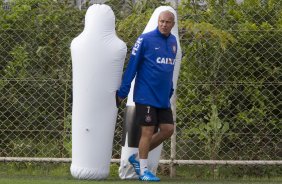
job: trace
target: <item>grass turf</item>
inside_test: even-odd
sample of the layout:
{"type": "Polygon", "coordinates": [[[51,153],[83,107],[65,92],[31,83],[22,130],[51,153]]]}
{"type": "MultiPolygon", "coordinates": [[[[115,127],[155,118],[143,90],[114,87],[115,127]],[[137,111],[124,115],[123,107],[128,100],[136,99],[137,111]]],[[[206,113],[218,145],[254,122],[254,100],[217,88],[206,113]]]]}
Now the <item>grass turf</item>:
{"type": "MultiPolygon", "coordinates": [[[[109,179],[105,180],[98,181],[92,180],[78,180],[68,177],[43,177],[31,176],[19,177],[11,176],[9,177],[5,176],[0,178],[0,183],[3,184],[99,184],[103,183],[110,184],[118,184],[145,183],[149,183],[147,182],[143,182],[136,180],[120,180],[119,178],[115,177],[110,177],[109,179]]],[[[210,179],[212,180],[203,180],[191,179],[181,178],[173,179],[165,177],[161,178],[161,184],[170,184],[174,183],[181,184],[280,184],[282,180],[276,180],[278,181],[272,180],[262,179],[248,180],[216,180],[210,179]]]]}
{"type": "MultiPolygon", "coordinates": [[[[278,166],[269,167],[244,167],[240,166],[236,167],[219,167],[216,173],[211,172],[211,166],[177,166],[177,174],[174,179],[169,177],[169,168],[161,166],[158,175],[161,179],[161,184],[173,184],[171,183],[180,184],[281,184],[282,180],[281,173],[282,169],[278,166]]],[[[87,181],[74,179],[69,172],[70,164],[61,164],[39,163],[0,163],[0,184],[98,184],[102,183],[113,184],[149,183],[136,180],[121,180],[118,176],[118,172],[119,164],[112,164],[110,168],[110,176],[105,180],[97,181],[93,180],[87,181]]]]}

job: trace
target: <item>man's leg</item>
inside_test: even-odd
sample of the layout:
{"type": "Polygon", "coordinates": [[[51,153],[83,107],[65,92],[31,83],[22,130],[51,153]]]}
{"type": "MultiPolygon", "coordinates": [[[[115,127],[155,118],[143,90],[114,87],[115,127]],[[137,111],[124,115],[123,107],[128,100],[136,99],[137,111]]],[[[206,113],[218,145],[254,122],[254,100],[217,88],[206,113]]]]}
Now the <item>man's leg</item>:
{"type": "Polygon", "coordinates": [[[138,175],[143,175],[145,170],[147,169],[147,165],[148,153],[150,149],[150,145],[154,131],[156,127],[157,122],[157,118],[156,109],[153,107],[136,103],[136,120],[138,124],[139,124],[141,129],[141,133],[138,147],[139,153],[134,154],[129,157],[129,161],[133,166],[135,170],[138,175]]]}
{"type": "Polygon", "coordinates": [[[140,175],[143,175],[145,170],[149,169],[148,168],[147,164],[148,154],[149,152],[152,139],[152,137],[154,133],[155,126],[141,126],[141,137],[139,143],[139,152],[140,168],[141,170],[140,175]]]}
{"type": "Polygon", "coordinates": [[[155,133],[152,137],[150,146],[149,151],[153,150],[155,148],[160,145],[163,141],[171,137],[174,131],[174,125],[172,124],[160,124],[159,127],[159,131],[155,133]]]}
{"type": "MultiPolygon", "coordinates": [[[[137,104],[136,102],[136,120],[140,126],[141,128],[141,136],[139,142],[139,151],[140,171],[139,180],[148,181],[160,181],[160,179],[154,175],[151,171],[148,170],[148,155],[150,148],[150,146],[152,139],[157,123],[157,119],[156,108],[145,105],[137,104]]],[[[131,156],[128,161],[132,164],[130,161],[131,156]]],[[[135,169],[136,171],[136,167],[134,167],[135,169]]]]}
{"type": "Polygon", "coordinates": [[[152,140],[150,146],[150,150],[152,150],[158,146],[165,140],[171,137],[174,131],[174,127],[173,116],[171,108],[166,108],[168,109],[157,109],[157,117],[159,124],[158,123],[159,131],[153,135],[152,140]]]}
{"type": "Polygon", "coordinates": [[[141,137],[139,143],[139,151],[140,169],[140,173],[139,180],[144,181],[160,181],[160,178],[156,177],[149,169],[148,171],[148,155],[150,147],[150,143],[152,139],[153,133],[154,135],[155,126],[141,126],[141,137]]]}

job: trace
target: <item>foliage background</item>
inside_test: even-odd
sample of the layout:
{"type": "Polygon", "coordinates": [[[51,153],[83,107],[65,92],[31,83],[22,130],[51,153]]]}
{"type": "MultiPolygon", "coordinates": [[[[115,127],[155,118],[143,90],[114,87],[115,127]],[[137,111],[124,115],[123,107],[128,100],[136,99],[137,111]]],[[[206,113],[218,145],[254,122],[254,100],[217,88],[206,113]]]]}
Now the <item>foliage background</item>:
{"type": "MultiPolygon", "coordinates": [[[[281,102],[282,20],[282,0],[246,0],[241,5],[232,0],[206,0],[207,4],[201,6],[193,1],[185,0],[177,8],[180,40],[183,56],[177,91],[177,159],[188,160],[222,159],[227,160],[281,160],[282,153],[281,149],[282,121],[281,112],[282,106],[281,102]]],[[[71,103],[72,94],[70,43],[83,29],[85,10],[91,4],[85,4],[81,11],[73,5],[73,1],[45,0],[14,0],[9,3],[1,1],[0,16],[0,134],[0,157],[44,157],[67,158],[71,157],[71,103]]],[[[155,8],[161,5],[167,5],[162,1],[139,1],[135,4],[130,1],[121,1],[111,0],[106,2],[113,8],[116,16],[116,30],[119,37],[127,43],[129,53],[136,39],[142,32],[155,8]]],[[[113,151],[113,158],[120,158],[121,141],[123,117],[123,109],[118,115],[113,151]]],[[[163,159],[170,159],[170,141],[164,144],[163,159]]]]}

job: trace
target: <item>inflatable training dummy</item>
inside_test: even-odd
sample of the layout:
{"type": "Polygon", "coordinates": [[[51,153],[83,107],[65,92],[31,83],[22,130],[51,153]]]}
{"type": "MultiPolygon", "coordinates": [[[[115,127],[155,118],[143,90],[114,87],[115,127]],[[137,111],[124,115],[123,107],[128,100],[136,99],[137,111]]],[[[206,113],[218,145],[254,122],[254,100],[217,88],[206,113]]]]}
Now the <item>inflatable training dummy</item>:
{"type": "MultiPolygon", "coordinates": [[[[134,153],[138,152],[138,145],[140,137],[140,129],[134,120],[135,116],[135,104],[133,101],[133,96],[134,80],[133,80],[129,94],[126,106],[125,115],[125,119],[123,127],[123,135],[121,156],[121,160],[119,170],[119,177],[122,179],[131,179],[138,178],[134,170],[134,169],[128,161],[128,158],[134,153]]],[[[171,32],[177,39],[178,48],[176,58],[176,63],[174,69],[173,79],[174,91],[176,91],[177,85],[177,81],[179,73],[182,54],[181,56],[181,50],[179,42],[178,30],[177,17],[175,10],[169,6],[161,6],[156,9],[150,19],[143,33],[149,32],[155,29],[158,25],[158,18],[160,13],[167,10],[171,11],[175,16],[175,24],[171,32]]],[[[161,145],[149,152],[148,161],[148,169],[156,174],[157,169],[160,158],[162,147],[161,145]]],[[[171,99],[171,107],[175,115],[175,95],[173,95],[171,99]]],[[[176,118],[174,114],[174,123],[176,118]]]]}
{"type": "Polygon", "coordinates": [[[71,44],[71,51],[73,75],[73,96],[72,119],[72,161],[70,170],[73,177],[80,179],[104,179],[108,177],[112,152],[112,147],[116,120],[118,109],[116,106],[115,93],[119,86],[121,81],[122,71],[127,49],[125,43],[116,36],[115,27],[115,16],[112,10],[109,6],[95,4],[88,8],[85,19],[85,27],[82,33],[74,39],[71,44]]]}

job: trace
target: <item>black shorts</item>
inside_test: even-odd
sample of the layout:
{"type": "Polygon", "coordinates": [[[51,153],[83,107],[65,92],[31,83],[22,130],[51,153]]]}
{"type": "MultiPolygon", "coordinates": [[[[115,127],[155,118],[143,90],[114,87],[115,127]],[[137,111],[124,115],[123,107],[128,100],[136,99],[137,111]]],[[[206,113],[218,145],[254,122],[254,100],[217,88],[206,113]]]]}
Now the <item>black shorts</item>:
{"type": "Polygon", "coordinates": [[[135,103],[136,109],[136,120],[139,125],[146,126],[156,126],[160,124],[173,124],[173,117],[171,108],[156,108],[148,105],[144,105],[135,103]]]}

